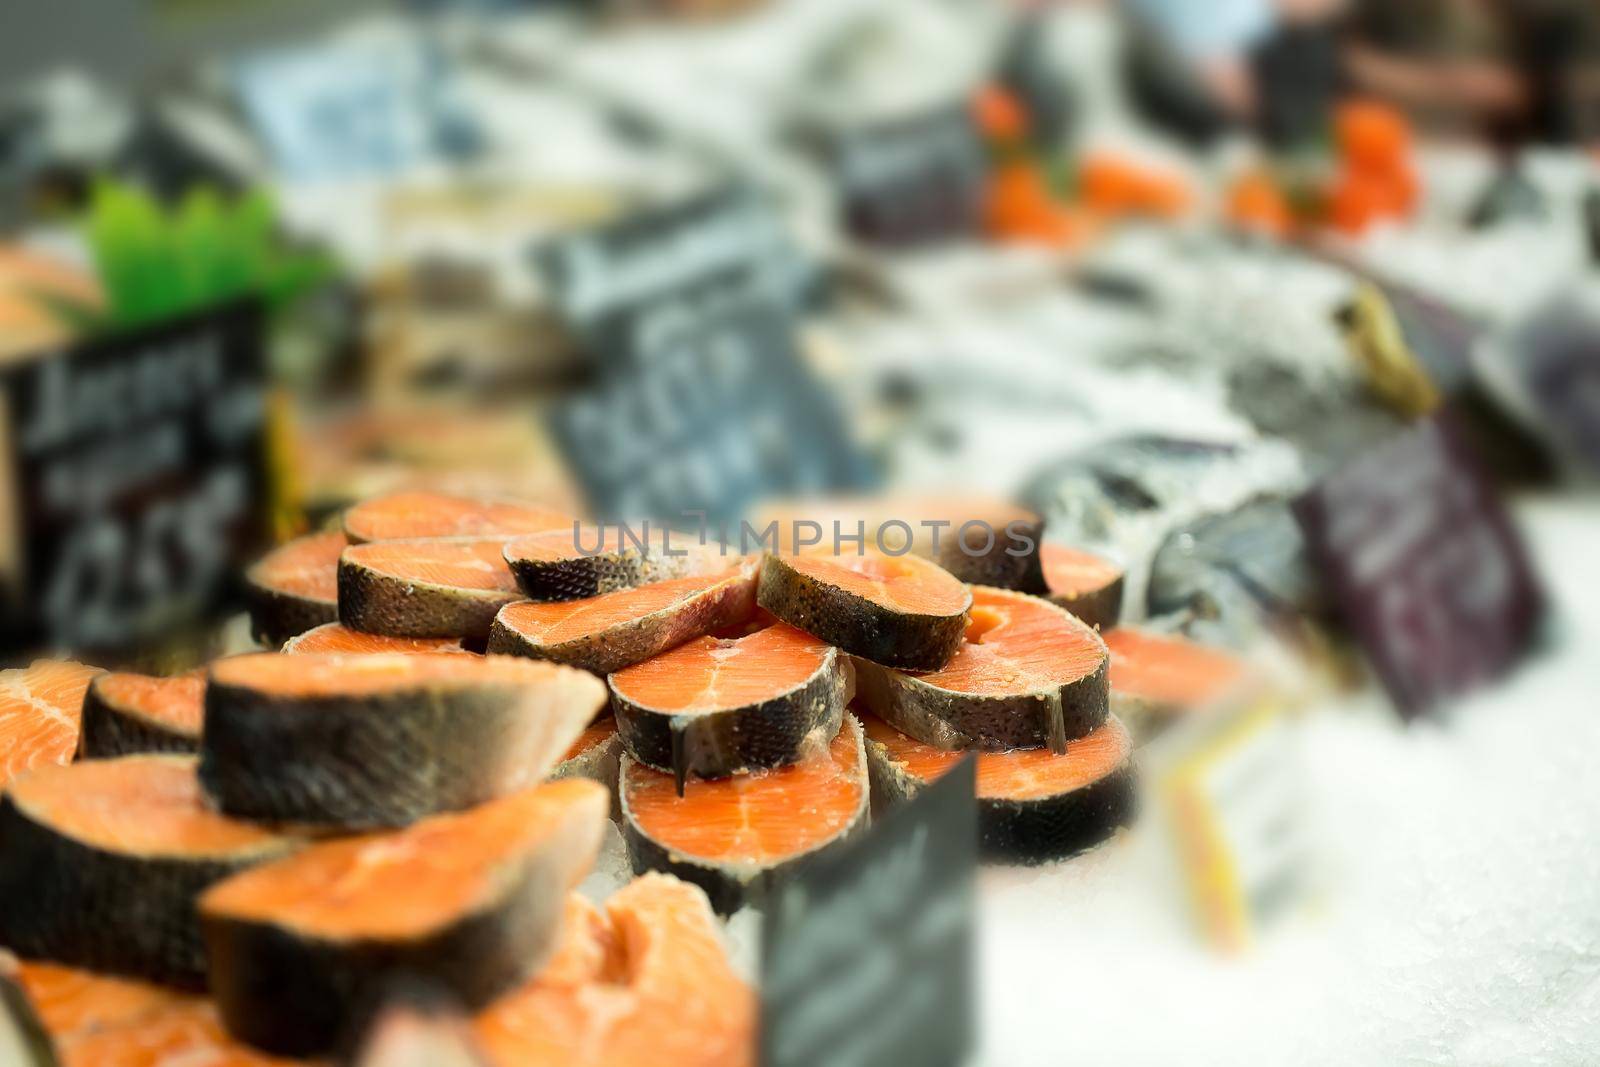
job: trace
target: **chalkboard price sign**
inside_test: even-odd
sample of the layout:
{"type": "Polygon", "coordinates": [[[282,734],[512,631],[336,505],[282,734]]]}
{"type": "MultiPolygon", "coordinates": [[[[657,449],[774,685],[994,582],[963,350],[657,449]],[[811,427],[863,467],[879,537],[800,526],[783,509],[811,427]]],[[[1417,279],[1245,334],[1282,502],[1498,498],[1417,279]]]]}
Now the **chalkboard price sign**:
{"type": "Polygon", "coordinates": [[[83,343],[0,371],[0,434],[15,507],[13,529],[0,532],[0,570],[12,594],[0,612],[6,649],[46,646],[69,650],[128,650],[166,635],[173,627],[198,620],[217,607],[238,565],[264,527],[264,361],[260,307],[246,301],[176,322],[83,343]]]}
{"type": "Polygon", "coordinates": [[[1343,614],[1401,712],[1412,716],[1505,674],[1531,646],[1545,605],[1518,534],[1447,409],[1377,446],[1295,502],[1296,517],[1343,614]]]}
{"type": "Polygon", "coordinates": [[[839,132],[833,139],[834,167],[841,189],[846,226],[860,240],[888,246],[905,246],[972,235],[978,228],[988,167],[987,151],[966,105],[956,104],[897,121],[839,132]]]}
{"type": "Polygon", "coordinates": [[[763,926],[760,1047],[762,1067],[901,1067],[953,1067],[966,1061],[974,1045],[973,926],[977,837],[974,758],[969,757],[908,803],[893,811],[866,835],[839,851],[820,855],[783,883],[769,902],[763,926]]]}
{"type": "Polygon", "coordinates": [[[754,303],[708,315],[678,319],[678,329],[655,336],[651,357],[630,374],[617,373],[565,401],[550,414],[554,436],[583,485],[594,513],[612,519],[656,518],[671,521],[694,511],[722,524],[739,519],[749,505],[764,497],[862,486],[868,480],[864,462],[854,448],[833,400],[809,374],[796,349],[791,318],[782,308],[754,303]]]}
{"type": "Polygon", "coordinates": [[[676,204],[631,214],[615,223],[567,235],[538,249],[535,257],[558,313],[588,354],[607,368],[630,368],[651,358],[663,335],[678,332],[682,321],[714,315],[753,301],[793,309],[801,302],[811,272],[795,250],[778,214],[757,192],[742,186],[725,186],[676,204]]]}

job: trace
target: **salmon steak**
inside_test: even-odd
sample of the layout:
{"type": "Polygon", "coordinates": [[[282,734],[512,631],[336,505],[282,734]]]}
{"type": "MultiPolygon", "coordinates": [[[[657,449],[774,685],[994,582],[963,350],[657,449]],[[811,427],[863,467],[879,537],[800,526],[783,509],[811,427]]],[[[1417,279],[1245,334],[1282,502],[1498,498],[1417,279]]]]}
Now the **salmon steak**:
{"type": "Polygon", "coordinates": [[[992,750],[1046,747],[1064,753],[1067,742],[1096,730],[1109,715],[1108,656],[1104,642],[1092,628],[1062,609],[1031,595],[978,586],[971,589],[972,605],[963,644],[944,666],[930,673],[912,674],[857,660],[858,691],[862,703],[876,715],[923,743],[950,750],[976,748],[992,750]]]}
{"type": "Polygon", "coordinates": [[[38,660],[27,668],[0,671],[0,788],[16,776],[37,767],[69,762],[78,750],[82,708],[87,688],[101,670],[73,662],[38,660]]]}
{"type": "Polygon", "coordinates": [[[566,663],[604,676],[656,656],[689,640],[747,619],[753,609],[756,573],[753,563],[745,561],[714,573],[667,580],[583,600],[554,603],[522,601],[504,607],[496,619],[488,641],[488,651],[566,663]]]}
{"type": "Polygon", "coordinates": [[[755,1061],[757,996],[729,962],[719,924],[701,890],[664,874],[645,874],[611,895],[602,911],[578,895],[569,898],[558,952],[537,977],[479,1012],[474,1024],[481,1047],[495,1067],[618,1067],[656,1064],[673,1067],[752,1067],[755,1061]]]}
{"type": "Polygon", "coordinates": [[[394,637],[365,633],[334,622],[313,628],[287,641],[282,648],[283,653],[297,655],[320,654],[339,654],[352,655],[398,653],[408,654],[465,652],[463,645],[459,638],[420,638],[394,637]]]}
{"type": "Polygon", "coordinates": [[[500,608],[523,598],[503,554],[501,539],[467,539],[463,540],[388,541],[350,546],[341,557],[338,568],[339,622],[357,631],[396,637],[464,639],[482,645],[500,608]]]}
{"type": "Polygon", "coordinates": [[[269,1057],[232,1040],[226,1033],[209,999],[146,983],[43,962],[23,961],[15,967],[15,978],[52,1045],[53,1056],[37,1061],[39,1067],[218,1067],[277,1067],[291,1062],[269,1057]]]}
{"type": "MultiPolygon", "coordinates": [[[[1068,744],[1065,755],[1042,749],[977,753],[977,789],[981,856],[994,862],[1031,865],[1067,858],[1103,842],[1135,817],[1137,802],[1131,738],[1120,721],[1113,716],[1095,731],[1068,744]]],[[[938,749],[905,736],[883,721],[867,715],[863,720],[875,807],[886,809],[914,798],[920,790],[955,766],[966,754],[938,749]]]]}
{"type": "Polygon", "coordinates": [[[284,656],[270,653],[227,658],[212,665],[207,693],[200,776],[219,810],[244,818],[354,829],[403,826],[431,814],[467,808],[540,782],[606,704],[602,681],[575,669],[507,657],[425,654],[284,656]]]}
{"type": "Polygon", "coordinates": [[[884,553],[907,552],[934,562],[963,582],[1039,594],[1046,592],[1039,554],[1045,522],[1037,513],[1002,500],[976,495],[903,494],[891,496],[843,496],[776,501],[756,510],[752,524],[757,534],[765,537],[772,523],[777,523],[770,539],[779,555],[805,555],[813,546],[834,554],[835,534],[846,544],[884,553]]]}
{"type": "Polygon", "coordinates": [[[962,645],[971,598],[967,587],[940,567],[918,556],[861,555],[804,555],[787,558],[769,554],[763,561],[758,590],[758,604],[776,617],[858,657],[901,670],[929,671],[943,667],[962,645]]]}
{"type": "Polygon", "coordinates": [[[1125,719],[1139,741],[1147,741],[1183,715],[1209,708],[1248,688],[1252,675],[1244,661],[1231,652],[1203,645],[1179,636],[1159,634],[1125,626],[1103,634],[1110,653],[1111,703],[1117,714],[1125,719]]]}
{"type": "Polygon", "coordinates": [[[343,519],[344,532],[351,543],[432,538],[493,538],[502,543],[511,537],[557,529],[571,530],[574,518],[560,511],[524,502],[463,496],[429,491],[402,491],[364,501],[347,509],[343,519]]]}
{"type": "Polygon", "coordinates": [[[839,729],[853,687],[849,663],[837,649],[798,629],[779,623],[739,639],[701,637],[608,677],[614,712],[624,748],[637,762],[674,774],[680,796],[687,777],[714,778],[787,765],[831,740],[839,729]]]}
{"type": "Polygon", "coordinates": [[[58,1061],[53,1040],[20,981],[18,963],[10,954],[0,951],[0,1062],[11,1067],[57,1067],[58,1061]]]}
{"type": "Polygon", "coordinates": [[[1041,560],[1049,599],[1090,625],[1101,629],[1114,627],[1120,618],[1125,580],[1123,569],[1109,560],[1089,552],[1056,544],[1047,544],[1041,547],[1041,560]]]}
{"type": "Polygon", "coordinates": [[[156,677],[120,671],[95,677],[84,699],[79,756],[90,759],[107,758],[143,752],[197,752],[203,722],[205,679],[198,675],[156,677]]]}
{"type": "Polygon", "coordinates": [[[716,780],[692,782],[680,797],[673,777],[623,756],[619,787],[625,840],[634,872],[663,871],[703,888],[717,912],[728,915],[748,903],[757,902],[799,862],[846,839],[869,823],[869,786],[860,724],[849,714],[833,740],[786,767],[716,780]]]}
{"type": "Polygon", "coordinates": [[[574,522],[564,528],[521,536],[505,543],[504,556],[523,592],[534,601],[564,601],[584,599],[659,581],[726,569],[719,545],[700,544],[697,538],[644,524],[637,530],[617,525],[584,526],[574,522]]]}
{"type": "Polygon", "coordinates": [[[295,635],[338,618],[338,561],[348,542],[340,532],[325,532],[310,535],[288,542],[269,553],[246,571],[246,590],[253,632],[261,643],[275,649],[295,635]]]}
{"type": "Polygon", "coordinates": [[[421,981],[450,994],[473,1011],[531,978],[555,949],[567,894],[590,869],[598,852],[608,807],[608,792],[596,783],[573,779],[539,785],[458,813],[436,816],[394,833],[359,836],[313,845],[280,862],[268,864],[216,884],[200,898],[198,908],[210,959],[210,988],[230,1033],[254,1046],[276,1054],[311,1055],[329,1050],[398,979],[421,981]]]}
{"type": "Polygon", "coordinates": [[[0,801],[0,840],[5,842],[5,862],[0,865],[0,944],[24,956],[189,988],[204,987],[205,964],[193,901],[207,886],[254,864],[284,856],[300,845],[300,839],[212,812],[203,798],[192,755],[145,754],[41,768],[12,781],[0,801]]]}

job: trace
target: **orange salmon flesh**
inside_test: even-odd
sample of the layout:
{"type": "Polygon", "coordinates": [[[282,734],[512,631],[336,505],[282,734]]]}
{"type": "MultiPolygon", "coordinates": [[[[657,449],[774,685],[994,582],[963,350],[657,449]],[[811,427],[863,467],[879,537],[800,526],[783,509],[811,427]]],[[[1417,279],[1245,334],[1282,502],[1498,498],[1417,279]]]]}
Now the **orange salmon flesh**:
{"type": "Polygon", "coordinates": [[[515,501],[487,500],[426,491],[410,491],[391,494],[360,503],[345,511],[344,529],[351,541],[366,542],[406,539],[453,537],[495,537],[503,544],[509,537],[555,529],[571,530],[573,517],[550,508],[515,501]]]}
{"type": "Polygon", "coordinates": [[[148,857],[171,856],[188,860],[209,855],[223,857],[281,848],[284,838],[266,828],[217,814],[210,809],[199,784],[195,757],[151,754],[42,767],[11,782],[4,792],[24,815],[93,848],[148,857]]]}
{"type": "Polygon", "coordinates": [[[973,600],[964,641],[950,661],[940,670],[915,675],[919,680],[942,689],[978,695],[1030,692],[1063,685],[1094,673],[1106,659],[1105,646],[1093,630],[1055,606],[1029,595],[982,587],[972,587],[973,600]]]}
{"type": "Polygon", "coordinates": [[[648,873],[612,895],[602,912],[575,895],[569,903],[560,944],[553,959],[536,979],[492,1004],[477,1016],[475,1030],[493,1067],[537,1067],[661,1065],[676,1067],[748,1067],[754,1060],[756,1002],[753,990],[733,971],[723,945],[719,926],[702,892],[671,876],[648,873]]]}
{"type": "Polygon", "coordinates": [[[369,634],[346,627],[339,623],[327,623],[291,639],[284,646],[283,653],[297,655],[330,654],[368,655],[389,653],[412,654],[435,653],[459,653],[465,651],[459,638],[409,638],[369,634]]]}
{"type": "Polygon", "coordinates": [[[609,679],[614,691],[625,699],[643,707],[680,714],[705,713],[721,709],[747,707],[781,696],[806,682],[822,667],[830,647],[815,637],[780,622],[743,638],[733,639],[701,637],[647,661],[614,673],[609,679]]]}
{"type": "Polygon", "coordinates": [[[827,748],[786,767],[727,778],[689,783],[682,798],[677,795],[674,777],[633,762],[626,768],[621,785],[628,810],[648,837],[676,852],[725,864],[770,865],[822,845],[849,828],[861,806],[865,785],[857,759],[857,728],[846,715],[846,723],[827,748]]]}
{"type": "Polygon", "coordinates": [[[894,557],[869,553],[861,555],[801,555],[787,561],[794,570],[817,581],[833,585],[875,604],[904,614],[946,616],[961,614],[968,607],[968,593],[965,585],[935,564],[916,556],[894,557]]]}
{"type": "Polygon", "coordinates": [[[199,737],[203,721],[205,682],[203,677],[193,675],[158,677],[119,672],[100,676],[91,683],[94,691],[102,701],[114,708],[128,711],[147,721],[191,737],[199,737]]]}
{"type": "Polygon", "coordinates": [[[558,602],[519,601],[506,606],[500,612],[499,621],[508,628],[544,644],[558,644],[595,634],[668,608],[739,574],[743,565],[714,573],[666,580],[576,601],[558,602]]]}
{"type": "Polygon", "coordinates": [[[220,659],[210,670],[213,684],[253,689],[284,697],[307,698],[367,695],[416,689],[497,685],[530,687],[569,684],[586,678],[577,671],[553,664],[506,656],[471,656],[454,653],[283,656],[275,653],[260,653],[220,659]]]}
{"type": "Polygon", "coordinates": [[[250,580],[263,588],[303,598],[332,604],[337,602],[337,563],[348,542],[342,533],[331,532],[311,535],[294,540],[272,551],[251,567],[250,580]]]}
{"type": "Polygon", "coordinates": [[[497,538],[452,541],[387,541],[349,546],[341,557],[344,562],[362,566],[380,574],[418,584],[513,594],[518,594],[518,587],[503,554],[503,542],[497,538]]]}
{"type": "Polygon", "coordinates": [[[586,872],[599,843],[599,832],[608,804],[605,788],[584,779],[570,779],[544,784],[458,813],[431,817],[395,833],[362,835],[312,846],[284,860],[248,870],[212,887],[200,899],[200,909],[208,914],[271,924],[325,940],[412,939],[448,925],[492,902],[512,873],[510,867],[527,849],[549,847],[567,855],[590,854],[578,867],[586,872]]]}
{"type": "Polygon", "coordinates": [[[1112,562],[1091,553],[1057,544],[1043,544],[1040,549],[1041,561],[1046,582],[1051,595],[1073,597],[1100,590],[1122,576],[1122,570],[1112,562]]]}
{"type": "Polygon", "coordinates": [[[1132,697],[1160,704],[1186,708],[1201,706],[1219,697],[1243,679],[1247,673],[1244,663],[1233,655],[1182,638],[1154,634],[1132,628],[1116,628],[1103,635],[1110,652],[1110,685],[1114,695],[1132,697]]]}
{"type": "Polygon", "coordinates": [[[83,699],[91,680],[101,671],[78,663],[41,660],[24,669],[0,671],[0,786],[31,768],[68,762],[77,749],[83,699]]]}
{"type": "MultiPolygon", "coordinates": [[[[1120,721],[1114,717],[1086,737],[1068,743],[1066,754],[1057,756],[1044,749],[977,754],[977,794],[980,799],[1013,800],[1042,799],[1083,788],[1115,772],[1127,762],[1132,752],[1132,739],[1120,721]]],[[[932,782],[954,767],[967,753],[946,751],[914,741],[872,715],[861,716],[869,743],[882,744],[893,761],[902,765],[913,778],[932,782]]]]}

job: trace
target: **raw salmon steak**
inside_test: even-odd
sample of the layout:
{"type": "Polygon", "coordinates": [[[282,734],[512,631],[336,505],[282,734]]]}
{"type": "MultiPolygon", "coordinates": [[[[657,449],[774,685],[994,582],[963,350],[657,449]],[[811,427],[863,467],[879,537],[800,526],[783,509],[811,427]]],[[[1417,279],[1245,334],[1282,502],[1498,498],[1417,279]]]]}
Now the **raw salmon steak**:
{"type": "Polygon", "coordinates": [[[624,747],[634,759],[655,769],[673,773],[681,796],[687,776],[715,778],[794,763],[809,750],[825,744],[838,732],[853,683],[848,661],[833,647],[798,629],[779,623],[739,639],[723,639],[705,636],[609,676],[613,707],[624,747]]]}
{"type": "Polygon", "coordinates": [[[348,542],[340,532],[325,532],[299,538],[275,549],[246,571],[246,584],[253,632],[263,644],[275,649],[288,639],[313,627],[336,620],[338,616],[337,572],[339,559],[348,542]]]}
{"type": "Polygon", "coordinates": [[[499,609],[523,597],[503,556],[503,542],[498,539],[387,541],[350,546],[341,557],[338,569],[339,621],[353,629],[386,636],[425,638],[460,638],[482,645],[499,609]]]}
{"type": "Polygon", "coordinates": [[[689,783],[684,796],[678,796],[674,778],[623,756],[620,787],[624,834],[634,871],[661,870],[703,887],[717,911],[728,915],[747,902],[759,900],[795,863],[837,843],[867,825],[869,793],[861,726],[848,714],[834,739],[791,766],[734,777],[689,783]]]}
{"type": "Polygon", "coordinates": [[[429,538],[493,538],[503,542],[514,536],[556,529],[571,529],[573,517],[559,511],[526,502],[470,497],[427,491],[403,491],[365,501],[346,510],[343,522],[345,534],[352,543],[429,538]]]}
{"type": "Polygon", "coordinates": [[[151,754],[41,768],[12,781],[0,802],[0,839],[6,860],[0,864],[0,943],[22,955],[190,988],[202,987],[206,969],[194,912],[194,898],[210,884],[254,864],[286,855],[301,843],[297,838],[223,816],[208,809],[200,789],[193,756],[151,754]]]}
{"type": "Polygon", "coordinates": [[[1253,676],[1242,659],[1227,651],[1209,647],[1175,635],[1163,635],[1125,626],[1105,632],[1104,638],[1110,651],[1111,702],[1117,714],[1127,720],[1138,741],[1148,740],[1183,715],[1212,707],[1248,687],[1253,676]]]}
{"type": "Polygon", "coordinates": [[[365,633],[336,622],[319,626],[293,638],[284,644],[282,651],[287,654],[345,654],[349,655],[395,653],[413,654],[461,652],[465,651],[459,638],[418,638],[396,637],[365,633]]]}
{"type": "Polygon", "coordinates": [[[1123,569],[1108,559],[1083,550],[1056,544],[1047,544],[1041,547],[1041,558],[1049,599],[1093,627],[1108,628],[1115,626],[1120,616],[1125,582],[1123,569]]]}
{"type": "Polygon", "coordinates": [[[364,1031],[357,1054],[349,1061],[352,1067],[493,1067],[482,1053],[469,1019],[454,1009],[448,998],[424,992],[389,997],[364,1031]]]}
{"type": "Polygon", "coordinates": [[[228,1037],[209,999],[137,981],[43,962],[23,961],[15,967],[15,978],[52,1044],[55,1058],[38,1060],[37,1067],[58,1064],[62,1067],[274,1067],[291,1063],[252,1050],[228,1037]]]}
{"type": "Polygon", "coordinates": [[[614,525],[584,526],[574,522],[564,528],[522,536],[505,543],[504,556],[523,592],[534,601],[565,601],[589,598],[658,581],[725,569],[727,565],[717,545],[702,545],[697,538],[644,524],[637,529],[614,525]]]}
{"type": "Polygon", "coordinates": [[[230,1033],[250,1044],[277,1054],[308,1055],[326,1051],[400,978],[436,985],[474,1011],[521,984],[539,969],[555,947],[566,895],[594,864],[606,818],[608,795],[597,783],[574,779],[542,784],[459,813],[432,817],[396,833],[361,836],[314,845],[283,861],[259,867],[214,886],[199,899],[199,910],[211,966],[210,986],[230,1033]]]}
{"type": "Polygon", "coordinates": [[[758,592],[759,605],[784,621],[858,657],[903,670],[934,670],[943,666],[961,646],[971,597],[966,586],[935,564],[916,556],[866,555],[767,556],[763,561],[758,592]]]}
{"type": "Polygon", "coordinates": [[[488,646],[490,652],[512,654],[569,664],[603,675],[637,664],[691,639],[747,619],[754,607],[755,571],[753,563],[743,562],[718,572],[663,581],[583,600],[555,603],[523,601],[506,606],[495,620],[488,646]]]}
{"type": "Polygon", "coordinates": [[[606,689],[598,679],[573,669],[507,657],[445,654],[339,656],[258,654],[221,659],[210,668],[200,776],[220,810],[246,818],[358,829],[404,825],[437,812],[457,810],[517,791],[542,779],[606,703],[606,689]]]}
{"type": "Polygon", "coordinates": [[[586,778],[604,785],[614,798],[617,786],[619,762],[622,749],[614,717],[607,713],[587,727],[550,772],[550,779],[574,777],[586,778]]]}
{"type": "Polygon", "coordinates": [[[860,533],[864,550],[897,553],[903,550],[935,562],[963,582],[1039,594],[1046,592],[1039,552],[1045,523],[1037,513],[1005,501],[979,495],[951,494],[903,494],[884,497],[845,496],[777,501],[757,510],[752,525],[757,534],[765,535],[770,523],[776,522],[776,552],[786,555],[805,554],[813,545],[833,555],[835,531],[851,552],[860,533]]]}
{"type": "MultiPolygon", "coordinates": [[[[1113,716],[1091,734],[1069,743],[1065,755],[1042,749],[977,753],[977,785],[981,854],[988,860],[1010,863],[1035,864],[1069,857],[1104,841],[1135,816],[1136,800],[1131,738],[1120,721],[1113,716]]],[[[956,765],[966,754],[938,749],[910,738],[873,716],[863,718],[874,801],[882,809],[904,802],[956,765]]]]}
{"type": "Polygon", "coordinates": [[[751,1067],[755,1059],[756,996],[730,965],[715,915],[697,887],[663,874],[646,874],[613,894],[601,912],[579,896],[570,898],[557,955],[537,978],[499,999],[478,1015],[475,1025],[482,1046],[496,1067],[621,1067],[628,1064],[657,1064],[675,1067],[751,1067]]]}
{"type": "Polygon", "coordinates": [[[69,762],[78,748],[82,706],[86,692],[99,669],[72,662],[39,660],[27,668],[0,671],[0,786],[32,768],[69,762]]]}
{"type": "Polygon", "coordinates": [[[1105,722],[1109,706],[1106,646],[1094,630],[1064,610],[1034,596],[984,587],[971,587],[972,605],[963,644],[944,666],[930,673],[911,674],[857,660],[861,703],[901,731],[928,744],[950,750],[977,748],[996,750],[1047,746],[1059,754],[1069,741],[1088,734],[1105,722]]]}
{"type": "Polygon", "coordinates": [[[85,758],[108,758],[142,752],[174,752],[193,753],[198,751],[203,718],[205,679],[197,675],[158,677],[122,672],[101,675],[92,681],[84,701],[79,755],[85,758]]]}

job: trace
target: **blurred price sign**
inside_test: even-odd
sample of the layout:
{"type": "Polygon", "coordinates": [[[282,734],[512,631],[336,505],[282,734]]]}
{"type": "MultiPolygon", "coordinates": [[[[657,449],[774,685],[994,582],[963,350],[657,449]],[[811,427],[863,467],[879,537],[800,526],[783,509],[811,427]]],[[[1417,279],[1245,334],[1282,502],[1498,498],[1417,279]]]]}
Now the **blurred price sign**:
{"type": "Polygon", "coordinates": [[[673,344],[687,321],[710,317],[751,303],[794,310],[810,281],[810,270],[796,252],[779,216],[761,196],[744,186],[726,186],[677,204],[633,214],[611,224],[565,236],[538,249],[534,255],[559,314],[589,354],[607,368],[630,367],[650,360],[658,347],[673,344]]]}
{"type": "Polygon", "coordinates": [[[1398,708],[1412,716],[1505,674],[1529,649],[1544,611],[1544,600],[1521,541],[1505,510],[1446,410],[1387,440],[1325,480],[1294,504],[1310,549],[1347,620],[1398,708]]]}
{"type": "Polygon", "coordinates": [[[862,486],[869,480],[866,464],[853,445],[837,407],[800,360],[788,311],[769,305],[751,304],[706,315],[677,318],[677,330],[652,337],[652,358],[630,373],[615,373],[562,403],[550,414],[554,436],[585,489],[591,508],[604,519],[675,518],[696,510],[723,524],[741,516],[749,505],[764,497],[862,486]]]}
{"type": "Polygon", "coordinates": [[[1161,775],[1159,790],[1199,920],[1209,940],[1230,952],[1247,946],[1257,930],[1283,912],[1302,892],[1311,856],[1298,750],[1294,742],[1293,723],[1277,695],[1263,692],[1232,707],[1193,719],[1188,726],[1157,740],[1155,759],[1171,768],[1161,775]]]}
{"type": "Polygon", "coordinates": [[[14,594],[5,622],[5,646],[127,651],[165,636],[173,627],[203,619],[220,605],[239,563],[263,530],[265,373],[260,307],[250,302],[227,305],[183,320],[84,343],[0,371],[0,438],[6,442],[15,527],[0,560],[7,562],[14,594]]]}
{"type": "Polygon", "coordinates": [[[968,758],[845,848],[818,856],[782,883],[768,902],[762,934],[760,1060],[763,1067],[901,1067],[953,1067],[966,1061],[975,1043],[973,956],[977,822],[974,758],[968,758]]]}
{"type": "Polygon", "coordinates": [[[890,246],[906,246],[971,235],[978,229],[988,168],[987,149],[965,104],[953,104],[904,119],[836,133],[833,139],[833,160],[848,230],[862,241],[890,246]]]}

